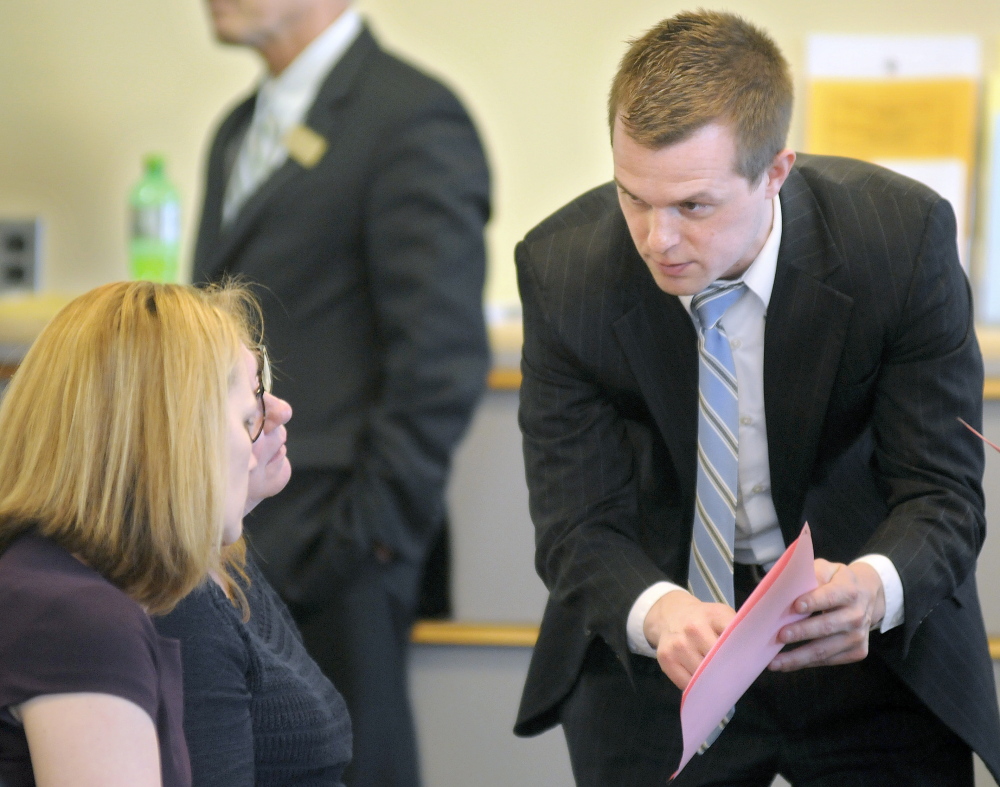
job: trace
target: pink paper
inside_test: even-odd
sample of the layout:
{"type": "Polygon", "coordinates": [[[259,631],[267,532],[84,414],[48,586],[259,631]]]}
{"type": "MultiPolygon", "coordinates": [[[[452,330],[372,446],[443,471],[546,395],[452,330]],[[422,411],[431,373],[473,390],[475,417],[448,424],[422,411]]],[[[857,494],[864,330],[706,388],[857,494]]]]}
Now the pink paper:
{"type": "Polygon", "coordinates": [[[680,714],[684,748],[678,769],[671,778],[676,777],[734,705],[783,647],[776,639],[777,633],[784,626],[801,620],[808,615],[792,612],[791,605],[798,597],[817,587],[810,530],[806,523],[797,539],[790,545],[739,610],[697,669],[682,696],[680,714]]]}

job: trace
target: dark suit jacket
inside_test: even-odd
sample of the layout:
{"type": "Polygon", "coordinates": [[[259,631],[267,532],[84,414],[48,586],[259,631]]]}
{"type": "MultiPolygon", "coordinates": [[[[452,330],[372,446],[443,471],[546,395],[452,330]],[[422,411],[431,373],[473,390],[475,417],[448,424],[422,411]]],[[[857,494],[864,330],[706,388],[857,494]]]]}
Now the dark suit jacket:
{"type": "Polygon", "coordinates": [[[454,95],[439,83],[382,51],[366,28],[328,75],[306,119],[306,125],[326,139],[329,147],[317,165],[307,169],[290,158],[248,200],[230,226],[220,227],[221,205],[228,175],[253,112],[255,95],[238,105],[223,121],[210,150],[205,201],[195,256],[194,281],[212,281],[233,273],[260,285],[267,344],[276,369],[275,392],[293,404],[295,417],[289,426],[288,454],[298,476],[316,472],[327,480],[313,515],[293,527],[259,529],[283,505],[279,496],[246,522],[268,577],[289,601],[322,602],[377,540],[405,560],[417,563],[444,519],[443,493],[452,450],[465,428],[485,384],[489,356],[481,305],[485,263],[483,228],[489,214],[489,182],[484,154],[472,122],[454,95]]]}
{"type": "MultiPolygon", "coordinates": [[[[873,634],[870,645],[939,717],[979,752],[995,775],[1000,773],[1000,730],[994,681],[973,573],[985,533],[982,490],[983,448],[955,419],[981,420],[983,371],[973,324],[969,285],[957,259],[953,213],[948,203],[923,186],[877,167],[845,159],[801,156],[781,190],[783,232],[765,332],[764,388],[773,500],[787,544],[808,520],[817,556],[845,563],[869,552],[889,556],[902,577],[906,623],[885,635],[873,634]]],[[[525,330],[520,418],[537,546],[536,567],[551,592],[526,684],[515,731],[532,735],[557,722],[560,702],[571,689],[591,639],[603,638],[631,675],[625,620],[639,593],[660,579],[685,584],[695,496],[697,364],[696,331],[678,298],[660,292],[631,241],[611,183],[585,194],[534,229],[516,251],[525,330]]]]}

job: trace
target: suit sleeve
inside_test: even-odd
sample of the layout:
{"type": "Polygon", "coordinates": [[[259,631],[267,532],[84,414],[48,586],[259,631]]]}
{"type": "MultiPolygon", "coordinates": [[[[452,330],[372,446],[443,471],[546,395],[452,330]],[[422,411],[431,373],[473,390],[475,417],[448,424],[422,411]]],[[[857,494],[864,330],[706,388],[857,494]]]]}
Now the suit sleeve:
{"type": "Polygon", "coordinates": [[[482,307],[485,270],[484,226],[489,214],[489,182],[486,161],[473,125],[456,99],[444,92],[402,124],[387,131],[379,167],[368,186],[365,209],[365,250],[381,367],[380,394],[368,410],[363,444],[335,515],[346,519],[337,528],[349,534],[367,552],[375,541],[406,557],[421,559],[429,541],[443,522],[442,500],[452,451],[465,429],[485,385],[489,356],[482,307]]]}
{"type": "Polygon", "coordinates": [[[668,579],[646,553],[639,530],[642,468],[651,448],[643,430],[629,424],[559,327],[561,319],[576,325],[601,317],[587,312],[589,304],[555,304],[563,288],[554,280],[557,264],[545,269],[541,259],[549,252],[542,243],[535,247],[526,242],[519,245],[516,254],[524,318],[523,376],[519,421],[522,430],[531,515],[536,529],[536,569],[550,592],[550,600],[575,611],[584,624],[586,637],[603,637],[627,668],[629,651],[625,627],[630,608],[642,592],[657,581],[668,579]]]}
{"type": "Polygon", "coordinates": [[[932,207],[917,251],[912,276],[903,295],[902,317],[888,341],[876,384],[872,422],[875,445],[874,467],[890,512],[867,544],[866,551],[889,556],[900,575],[905,593],[904,653],[918,626],[937,604],[948,601],[975,570],[976,560],[985,538],[984,502],[981,484],[984,463],[982,443],[959,423],[960,417],[979,430],[982,416],[983,367],[975,332],[969,283],[957,259],[955,219],[948,203],[940,199],[932,207]]]}

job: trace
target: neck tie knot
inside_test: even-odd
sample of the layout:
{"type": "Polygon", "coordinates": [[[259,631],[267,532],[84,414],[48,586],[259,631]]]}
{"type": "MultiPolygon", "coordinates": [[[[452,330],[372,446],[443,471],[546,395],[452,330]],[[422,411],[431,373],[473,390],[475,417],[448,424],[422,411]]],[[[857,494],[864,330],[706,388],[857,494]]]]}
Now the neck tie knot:
{"type": "Polygon", "coordinates": [[[691,308],[697,315],[703,331],[713,330],[728,308],[740,298],[747,287],[741,281],[722,285],[713,285],[694,296],[691,301],[691,308]]]}

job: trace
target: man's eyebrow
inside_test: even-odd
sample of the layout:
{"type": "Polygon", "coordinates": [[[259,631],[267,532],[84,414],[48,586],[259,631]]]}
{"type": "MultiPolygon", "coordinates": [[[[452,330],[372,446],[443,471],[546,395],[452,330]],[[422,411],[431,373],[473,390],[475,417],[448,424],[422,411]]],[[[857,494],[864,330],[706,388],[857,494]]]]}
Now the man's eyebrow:
{"type": "Polygon", "coordinates": [[[697,203],[709,201],[713,201],[716,197],[713,193],[707,190],[702,190],[690,195],[679,201],[679,203],[697,203]]]}
{"type": "Polygon", "coordinates": [[[630,197],[639,201],[643,201],[642,199],[634,194],[615,177],[613,179],[618,189],[619,189],[623,192],[630,197]]]}
{"type": "MultiPolygon", "coordinates": [[[[708,202],[714,201],[717,197],[711,191],[703,189],[674,202],[674,204],[678,204],[708,202]]],[[[633,198],[643,201],[641,197],[638,197],[634,194],[616,178],[612,178],[617,188],[633,198]]]]}

